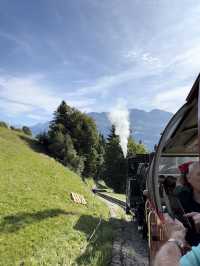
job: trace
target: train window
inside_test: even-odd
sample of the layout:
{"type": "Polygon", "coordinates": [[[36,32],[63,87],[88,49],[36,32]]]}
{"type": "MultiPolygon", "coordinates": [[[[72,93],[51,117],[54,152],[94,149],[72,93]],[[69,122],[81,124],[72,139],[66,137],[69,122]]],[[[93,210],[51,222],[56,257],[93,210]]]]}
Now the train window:
{"type": "Polygon", "coordinates": [[[186,156],[176,156],[178,157],[172,156],[174,157],[162,157],[160,158],[159,167],[159,175],[166,176],[172,175],[175,177],[180,175],[179,166],[180,165],[187,162],[192,161],[198,161],[199,157],[195,156],[196,157],[186,156]]]}

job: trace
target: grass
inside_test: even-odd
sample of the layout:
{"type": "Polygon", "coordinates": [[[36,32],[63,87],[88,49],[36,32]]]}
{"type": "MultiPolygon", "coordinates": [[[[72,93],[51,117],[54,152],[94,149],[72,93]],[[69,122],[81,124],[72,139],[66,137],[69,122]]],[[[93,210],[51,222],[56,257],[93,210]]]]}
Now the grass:
{"type": "Polygon", "coordinates": [[[61,165],[53,159],[44,154],[37,142],[26,136],[22,133],[0,127],[0,239],[0,265],[34,266],[37,265],[85,265],[98,266],[109,265],[112,245],[113,229],[112,224],[109,220],[109,211],[105,205],[100,200],[96,199],[90,191],[91,181],[88,186],[74,173],[61,165]],[[71,191],[84,195],[88,203],[86,206],[76,204],[71,200],[70,195],[71,191]],[[102,223],[95,236],[89,244],[88,238],[98,223],[100,215],[102,218],[102,223]]]}

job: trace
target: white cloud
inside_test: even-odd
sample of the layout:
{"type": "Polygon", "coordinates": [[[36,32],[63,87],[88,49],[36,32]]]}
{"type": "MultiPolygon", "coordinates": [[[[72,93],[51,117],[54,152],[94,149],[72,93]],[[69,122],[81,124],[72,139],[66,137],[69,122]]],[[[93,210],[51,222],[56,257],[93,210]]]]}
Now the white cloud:
{"type": "Polygon", "coordinates": [[[87,112],[91,111],[91,105],[95,104],[95,99],[82,97],[80,98],[74,97],[70,97],[67,93],[63,92],[60,94],[54,89],[48,87],[42,84],[44,83],[44,77],[41,75],[31,75],[33,76],[24,77],[4,76],[0,76],[0,110],[9,116],[14,116],[22,114],[29,118],[36,120],[43,120],[53,113],[61,102],[63,99],[70,105],[79,108],[83,111],[87,112]]]}
{"type": "Polygon", "coordinates": [[[141,70],[144,67],[152,69],[159,68],[163,67],[162,66],[161,61],[159,57],[154,55],[151,53],[141,49],[141,48],[139,49],[134,49],[126,51],[122,53],[122,58],[123,58],[125,62],[133,63],[137,63],[137,68],[140,68],[141,66],[141,70]]]}
{"type": "MultiPolygon", "coordinates": [[[[144,77],[146,77],[146,78],[150,75],[155,74],[155,69],[153,68],[148,70],[148,72],[143,68],[139,68],[131,67],[127,69],[116,74],[106,75],[100,77],[86,86],[84,86],[75,90],[74,91],[66,94],[70,97],[79,97],[91,95],[96,93],[100,96],[108,96],[111,91],[113,91],[113,89],[117,89],[117,87],[127,82],[129,82],[133,80],[138,80],[144,77]]],[[[148,58],[149,62],[153,60],[154,59],[148,58]]],[[[156,71],[159,72],[159,70],[156,71]]]]}
{"type": "Polygon", "coordinates": [[[23,78],[19,77],[9,77],[11,76],[4,77],[0,76],[0,96],[1,102],[0,109],[7,113],[11,113],[12,115],[19,114],[32,111],[32,112],[37,109],[43,110],[43,112],[48,113],[52,113],[61,101],[61,98],[51,91],[44,86],[40,85],[41,80],[41,76],[31,76],[23,78]]]}
{"type": "Polygon", "coordinates": [[[178,87],[172,90],[164,91],[165,92],[160,92],[153,98],[152,102],[152,106],[153,108],[157,108],[168,111],[173,112],[177,111],[185,102],[187,95],[188,95],[190,86],[186,86],[182,87],[178,87]]]}
{"type": "Polygon", "coordinates": [[[172,68],[177,75],[186,77],[191,75],[192,74],[196,73],[196,76],[200,69],[200,46],[199,48],[200,38],[199,41],[196,43],[192,43],[190,47],[181,52],[169,60],[165,67],[172,68]]]}
{"type": "Polygon", "coordinates": [[[16,114],[25,113],[33,110],[32,109],[29,105],[28,105],[20,103],[8,101],[8,100],[3,98],[2,100],[0,97],[0,109],[3,113],[4,111],[6,115],[11,116],[15,116],[16,114]]]}

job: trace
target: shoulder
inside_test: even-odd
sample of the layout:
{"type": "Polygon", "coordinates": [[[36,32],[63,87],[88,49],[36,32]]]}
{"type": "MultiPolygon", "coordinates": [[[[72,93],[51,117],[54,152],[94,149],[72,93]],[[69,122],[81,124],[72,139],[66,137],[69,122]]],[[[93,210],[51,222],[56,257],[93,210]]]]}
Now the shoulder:
{"type": "Polygon", "coordinates": [[[185,193],[191,192],[191,189],[189,187],[181,185],[177,185],[179,186],[176,186],[175,191],[174,189],[175,193],[178,193],[176,194],[187,192],[185,193]]]}
{"type": "Polygon", "coordinates": [[[183,198],[187,197],[190,197],[192,194],[192,192],[190,188],[183,186],[177,186],[174,191],[174,194],[178,197],[180,198],[185,197],[183,198]]]}
{"type": "Polygon", "coordinates": [[[176,197],[177,197],[184,208],[185,210],[189,208],[190,210],[190,205],[192,198],[192,192],[190,188],[181,186],[177,186],[179,187],[176,187],[174,193],[176,197]]]}
{"type": "Polygon", "coordinates": [[[192,250],[182,257],[180,263],[181,266],[199,266],[200,264],[200,245],[196,246],[198,247],[193,247],[192,250]]]}

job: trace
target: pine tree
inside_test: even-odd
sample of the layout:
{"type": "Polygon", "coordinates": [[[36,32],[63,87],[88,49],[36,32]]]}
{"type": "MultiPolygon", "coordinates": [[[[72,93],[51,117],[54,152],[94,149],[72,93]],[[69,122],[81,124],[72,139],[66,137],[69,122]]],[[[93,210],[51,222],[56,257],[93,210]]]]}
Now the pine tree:
{"type": "Polygon", "coordinates": [[[97,149],[98,155],[97,163],[97,167],[96,180],[103,179],[104,171],[105,173],[104,160],[106,144],[106,141],[103,135],[101,134],[100,133],[99,138],[97,149]]]}
{"type": "Polygon", "coordinates": [[[54,118],[50,125],[50,128],[48,133],[49,139],[49,148],[50,152],[64,164],[72,167],[77,169],[81,169],[83,175],[95,177],[97,172],[99,153],[98,155],[98,150],[99,136],[93,119],[82,113],[76,109],[69,106],[63,101],[62,102],[54,114],[54,118]]]}
{"type": "Polygon", "coordinates": [[[125,188],[126,176],[126,164],[121,147],[120,146],[119,138],[115,133],[115,128],[116,127],[112,126],[110,133],[107,139],[107,142],[105,152],[104,161],[105,159],[104,168],[105,166],[104,178],[107,185],[111,187],[117,192],[124,192],[125,188]]]}

